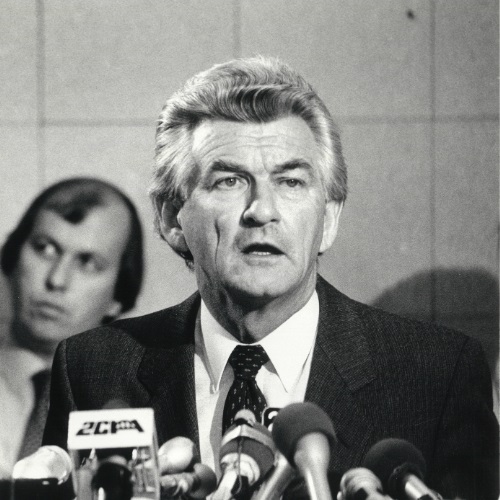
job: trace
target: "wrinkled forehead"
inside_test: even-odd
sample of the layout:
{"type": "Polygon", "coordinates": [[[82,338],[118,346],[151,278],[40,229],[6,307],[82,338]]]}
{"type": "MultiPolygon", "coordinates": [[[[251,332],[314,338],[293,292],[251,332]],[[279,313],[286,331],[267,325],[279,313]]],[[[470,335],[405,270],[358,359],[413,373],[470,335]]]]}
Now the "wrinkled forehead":
{"type": "Polygon", "coordinates": [[[221,160],[248,166],[255,163],[262,163],[267,168],[271,168],[275,165],[293,161],[307,163],[316,169],[320,169],[320,152],[311,129],[302,118],[292,116],[264,123],[235,122],[224,120],[206,120],[201,123],[193,130],[192,143],[192,153],[195,164],[204,168],[208,167],[221,160]]]}

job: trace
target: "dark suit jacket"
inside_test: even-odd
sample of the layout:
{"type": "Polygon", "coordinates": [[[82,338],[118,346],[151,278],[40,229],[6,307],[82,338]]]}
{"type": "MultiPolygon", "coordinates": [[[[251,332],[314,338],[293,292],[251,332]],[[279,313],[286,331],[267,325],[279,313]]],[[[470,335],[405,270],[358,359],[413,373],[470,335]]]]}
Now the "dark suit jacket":
{"type": "MultiPolygon", "coordinates": [[[[322,407],[332,419],[338,440],[331,453],[331,468],[340,474],[361,464],[364,456],[373,444],[386,437],[399,437],[411,442],[422,451],[427,463],[427,484],[447,498],[459,496],[468,500],[498,500],[498,424],[492,411],[491,379],[481,348],[473,339],[447,329],[402,318],[351,300],[319,277],[317,288],[320,305],[320,318],[306,398],[322,407]]],[[[159,443],[181,434],[199,442],[195,398],[194,361],[194,325],[200,302],[198,293],[177,306],[141,317],[123,320],[70,338],[60,344],[53,366],[51,404],[43,443],[66,447],[68,413],[73,410],[100,409],[111,399],[121,398],[134,407],[150,407],[154,409],[159,443]]]]}

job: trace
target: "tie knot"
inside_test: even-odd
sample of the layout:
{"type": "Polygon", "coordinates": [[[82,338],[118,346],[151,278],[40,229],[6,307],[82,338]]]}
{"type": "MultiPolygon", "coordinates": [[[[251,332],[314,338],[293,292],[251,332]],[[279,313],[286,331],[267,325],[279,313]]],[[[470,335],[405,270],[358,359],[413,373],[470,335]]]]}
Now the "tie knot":
{"type": "Polygon", "coordinates": [[[234,373],[236,379],[254,379],[256,376],[259,370],[269,359],[263,347],[259,345],[248,346],[246,345],[237,345],[229,357],[229,364],[232,366],[234,373]]]}

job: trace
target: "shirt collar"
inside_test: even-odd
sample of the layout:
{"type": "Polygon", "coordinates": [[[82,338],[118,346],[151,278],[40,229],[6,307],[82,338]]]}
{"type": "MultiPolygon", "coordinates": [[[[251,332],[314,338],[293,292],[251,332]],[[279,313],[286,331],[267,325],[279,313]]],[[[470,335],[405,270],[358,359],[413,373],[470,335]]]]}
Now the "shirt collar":
{"type": "MultiPolygon", "coordinates": [[[[260,344],[265,350],[286,392],[290,392],[294,387],[312,350],[315,341],[319,316],[319,300],[315,290],[308,302],[298,311],[276,329],[255,344],[260,344]]],[[[211,314],[202,299],[201,308],[201,343],[203,344],[212,384],[217,392],[220,383],[223,371],[234,348],[241,343],[221,326],[211,314]]]]}

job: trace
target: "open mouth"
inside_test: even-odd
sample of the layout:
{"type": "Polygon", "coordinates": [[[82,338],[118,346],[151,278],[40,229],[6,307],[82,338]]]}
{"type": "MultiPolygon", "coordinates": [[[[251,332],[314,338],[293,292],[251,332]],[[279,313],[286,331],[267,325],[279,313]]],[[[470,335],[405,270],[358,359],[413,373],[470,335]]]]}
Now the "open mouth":
{"type": "Polygon", "coordinates": [[[249,245],[243,249],[243,253],[249,255],[263,256],[276,255],[281,255],[284,253],[280,249],[272,245],[268,244],[259,244],[255,243],[249,245]]]}

